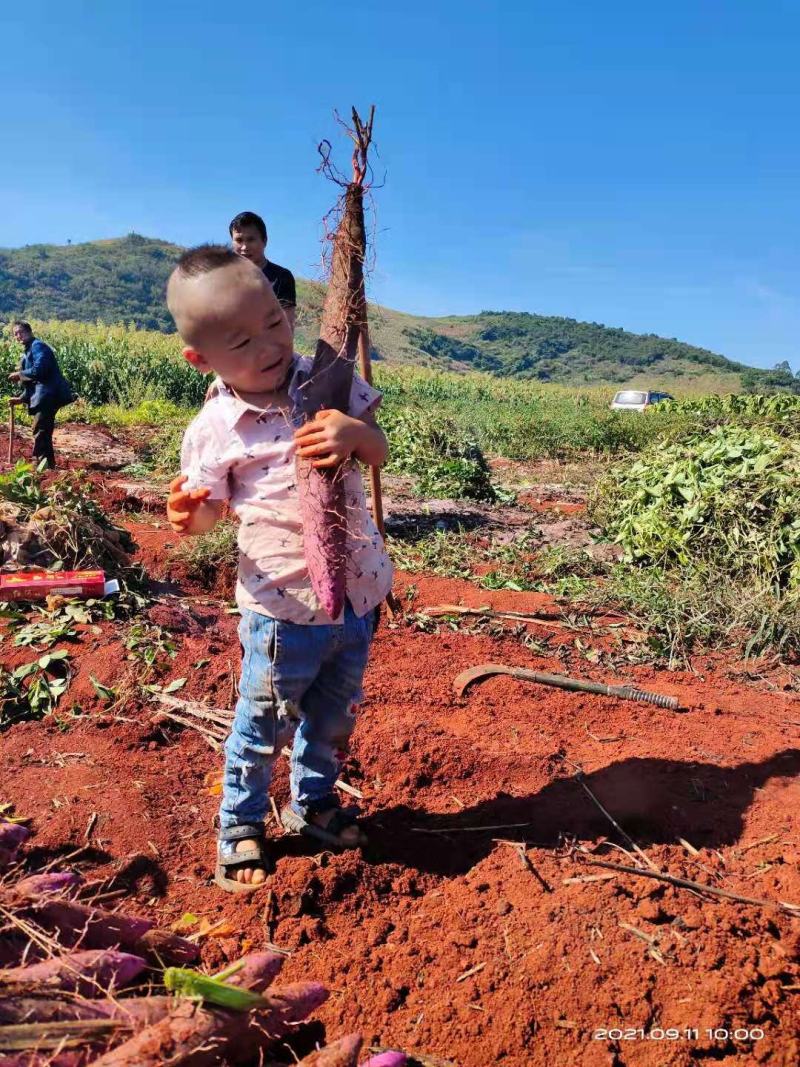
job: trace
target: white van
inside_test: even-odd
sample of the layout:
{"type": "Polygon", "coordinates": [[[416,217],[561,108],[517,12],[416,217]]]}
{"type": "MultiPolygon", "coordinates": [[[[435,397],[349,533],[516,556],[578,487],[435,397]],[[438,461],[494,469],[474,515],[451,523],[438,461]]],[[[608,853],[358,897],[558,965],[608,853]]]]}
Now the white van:
{"type": "Polygon", "coordinates": [[[648,407],[663,401],[675,399],[670,394],[663,392],[640,390],[624,390],[616,393],[610,406],[611,410],[643,411],[648,407]]]}

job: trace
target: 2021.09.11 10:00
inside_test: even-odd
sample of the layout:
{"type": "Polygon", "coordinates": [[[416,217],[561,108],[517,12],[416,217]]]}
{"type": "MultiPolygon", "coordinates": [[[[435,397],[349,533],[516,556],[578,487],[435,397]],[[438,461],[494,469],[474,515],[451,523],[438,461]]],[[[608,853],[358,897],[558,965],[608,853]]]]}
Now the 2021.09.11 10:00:
{"type": "Polygon", "coordinates": [[[593,1039],[613,1041],[630,1040],[662,1040],[677,1041],[681,1040],[698,1041],[702,1033],[704,1039],[722,1042],[750,1042],[762,1040],[765,1035],[762,1028],[739,1028],[735,1029],[719,1028],[687,1028],[654,1028],[650,1030],[639,1028],[598,1028],[593,1031],[593,1039]]]}

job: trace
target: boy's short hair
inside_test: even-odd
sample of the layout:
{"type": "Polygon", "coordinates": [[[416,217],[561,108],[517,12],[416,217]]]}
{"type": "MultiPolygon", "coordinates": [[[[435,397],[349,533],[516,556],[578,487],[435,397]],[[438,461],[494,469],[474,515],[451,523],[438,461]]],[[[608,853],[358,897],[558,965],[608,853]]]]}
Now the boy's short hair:
{"type": "Polygon", "coordinates": [[[33,332],[30,323],[22,320],[13,320],[11,324],[12,328],[17,326],[23,328],[27,331],[31,333],[33,332]]]}
{"type": "Polygon", "coordinates": [[[264,220],[258,215],[253,212],[245,211],[236,215],[229,225],[229,235],[233,235],[234,230],[241,230],[245,227],[251,226],[256,228],[265,242],[267,239],[267,232],[264,220]]]}
{"type": "Polygon", "coordinates": [[[227,246],[208,243],[187,250],[180,256],[175,267],[175,272],[181,276],[186,278],[199,276],[232,264],[241,265],[242,259],[227,246]]]}

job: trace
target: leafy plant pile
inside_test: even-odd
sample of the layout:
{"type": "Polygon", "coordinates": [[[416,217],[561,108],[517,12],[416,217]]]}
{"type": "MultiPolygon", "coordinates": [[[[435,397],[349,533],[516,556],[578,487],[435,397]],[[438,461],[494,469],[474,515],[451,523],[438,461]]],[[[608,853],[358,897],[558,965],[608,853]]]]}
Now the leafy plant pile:
{"type": "Polygon", "coordinates": [[[459,498],[488,501],[494,501],[498,495],[491,481],[490,469],[482,450],[469,432],[450,418],[430,415],[421,408],[407,408],[388,412],[382,421],[390,446],[389,470],[412,476],[415,492],[425,497],[459,498]]]}
{"type": "Polygon", "coordinates": [[[78,473],[68,472],[46,482],[42,471],[20,460],[13,469],[0,475],[0,547],[3,563],[33,564],[52,569],[98,568],[116,576],[131,570],[130,555],[135,549],[135,544],[127,531],[115,525],[86,490],[78,473]]]}
{"type": "Polygon", "coordinates": [[[55,571],[86,568],[102,570],[121,581],[122,594],[113,600],[77,600],[56,596],[42,602],[0,604],[0,616],[6,625],[2,641],[35,651],[35,657],[12,668],[0,664],[0,730],[22,719],[36,718],[53,712],[71,683],[70,650],[53,646],[78,639],[77,624],[87,625],[137,611],[144,601],[139,591],[142,575],[129,558],[136,546],[127,531],[115,525],[86,491],[77,474],[68,473],[46,482],[43,472],[21,461],[10,471],[0,475],[0,564],[11,569],[43,568],[55,571]]]}
{"type": "Polygon", "coordinates": [[[687,643],[697,636],[712,638],[737,631],[744,636],[748,653],[771,646],[795,653],[800,647],[800,437],[796,403],[790,398],[737,398],[708,404],[698,414],[744,416],[745,423],[726,421],[708,431],[702,428],[677,442],[652,447],[633,463],[617,467],[599,483],[592,505],[593,516],[625,554],[617,582],[629,601],[638,601],[670,630],[673,642],[687,643]],[[664,595],[674,606],[665,613],[664,595]]]}

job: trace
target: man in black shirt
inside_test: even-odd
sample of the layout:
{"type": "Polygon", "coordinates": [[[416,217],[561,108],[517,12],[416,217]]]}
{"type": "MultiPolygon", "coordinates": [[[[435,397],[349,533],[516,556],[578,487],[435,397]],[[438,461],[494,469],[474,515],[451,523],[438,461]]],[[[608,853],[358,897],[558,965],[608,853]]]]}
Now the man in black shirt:
{"type": "Polygon", "coordinates": [[[296,302],[296,289],[294,276],[289,270],[268,260],[265,255],[267,240],[267,231],[263,219],[255,213],[247,211],[239,214],[230,222],[229,229],[233,250],[259,267],[272,285],[279,302],[283,308],[293,333],[295,326],[296,302]]]}

